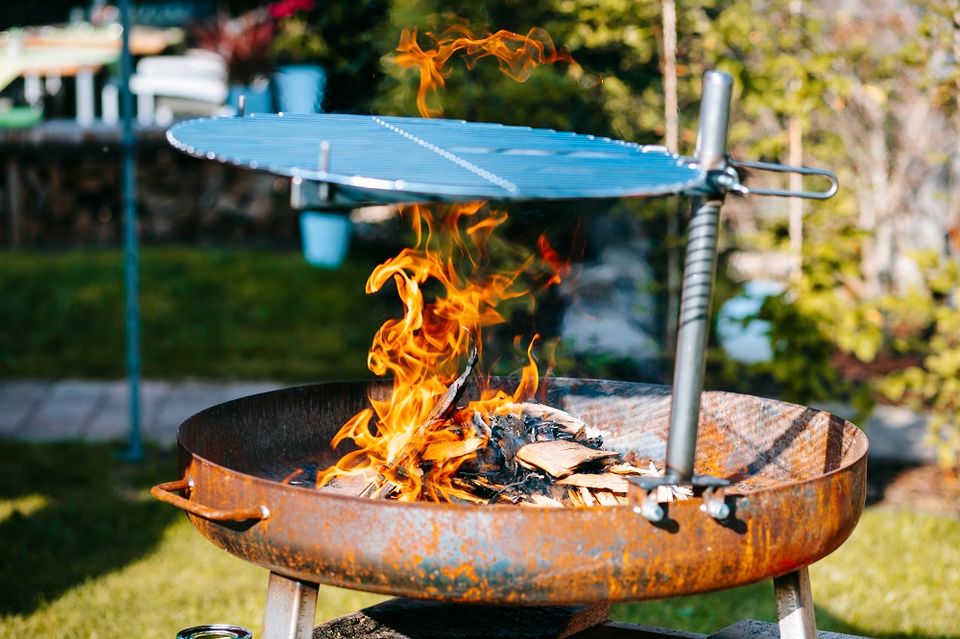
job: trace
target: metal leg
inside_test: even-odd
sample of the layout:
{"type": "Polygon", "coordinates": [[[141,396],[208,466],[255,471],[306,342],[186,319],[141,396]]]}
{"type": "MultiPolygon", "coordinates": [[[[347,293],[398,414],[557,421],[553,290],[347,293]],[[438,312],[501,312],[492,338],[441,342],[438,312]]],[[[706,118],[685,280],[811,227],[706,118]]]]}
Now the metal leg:
{"type": "Polygon", "coordinates": [[[286,578],[271,571],[268,587],[262,639],[311,639],[316,611],[318,590],[317,584],[286,578]]]}
{"type": "Polygon", "coordinates": [[[780,635],[781,639],[817,639],[814,609],[808,569],[804,567],[798,570],[774,579],[774,588],[777,601],[780,635]]]}
{"type": "Polygon", "coordinates": [[[24,73],[24,98],[26,102],[32,106],[37,106],[42,103],[43,93],[42,81],[39,75],[35,73],[24,73]]]}
{"type": "Polygon", "coordinates": [[[81,127],[88,127],[92,125],[95,119],[94,76],[93,70],[89,69],[80,69],[76,75],[76,120],[81,127]]]}
{"type": "Polygon", "coordinates": [[[151,126],[154,122],[155,95],[145,92],[137,92],[137,122],[142,126],[151,126]]]}

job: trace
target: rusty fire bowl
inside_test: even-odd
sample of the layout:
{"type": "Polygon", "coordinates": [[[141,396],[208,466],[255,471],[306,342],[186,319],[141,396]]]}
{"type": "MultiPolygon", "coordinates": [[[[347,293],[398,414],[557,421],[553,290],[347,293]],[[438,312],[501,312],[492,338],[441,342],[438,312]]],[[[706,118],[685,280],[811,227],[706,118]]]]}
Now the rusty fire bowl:
{"type": "MultiPolygon", "coordinates": [[[[703,394],[695,471],[729,479],[735,484],[726,493],[731,516],[719,521],[701,510],[701,498],[668,504],[666,520],[654,525],[630,505],[555,509],[497,505],[483,506],[368,500],[328,489],[292,485],[283,478],[312,476],[348,449],[331,450],[329,442],[344,421],[366,405],[368,392],[382,397],[388,388],[381,383],[330,383],[269,392],[221,404],[194,415],[180,426],[178,439],[181,480],[154,488],[154,494],[187,510],[192,523],[210,541],[233,554],[288,577],[387,594],[462,602],[539,605],[608,602],[668,597],[734,587],[778,576],[810,564],[841,546],[855,526],[864,506],[867,439],[855,425],[823,411],[759,397],[717,392],[703,394]],[[187,490],[187,499],[175,495],[176,489],[187,490]]],[[[669,418],[670,392],[668,387],[594,380],[550,379],[542,401],[579,416],[604,438],[606,448],[664,460],[669,418]]],[[[511,389],[516,380],[498,379],[493,383],[511,389]]]]}

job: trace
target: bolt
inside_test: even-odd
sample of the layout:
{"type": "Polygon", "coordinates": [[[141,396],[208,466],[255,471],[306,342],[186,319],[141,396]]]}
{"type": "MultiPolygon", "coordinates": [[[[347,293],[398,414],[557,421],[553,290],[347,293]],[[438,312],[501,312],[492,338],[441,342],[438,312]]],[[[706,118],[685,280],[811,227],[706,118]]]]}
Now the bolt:
{"type": "Polygon", "coordinates": [[[727,174],[721,174],[716,177],[716,183],[720,186],[729,189],[733,187],[736,183],[733,177],[727,174]]]}
{"type": "Polygon", "coordinates": [[[730,516],[730,508],[722,498],[716,498],[705,501],[700,510],[707,512],[712,517],[718,520],[724,520],[730,516]]]}
{"type": "Polygon", "coordinates": [[[634,513],[639,514],[652,523],[656,523],[661,521],[665,518],[665,513],[662,507],[655,500],[645,499],[641,505],[633,508],[634,513]]]}

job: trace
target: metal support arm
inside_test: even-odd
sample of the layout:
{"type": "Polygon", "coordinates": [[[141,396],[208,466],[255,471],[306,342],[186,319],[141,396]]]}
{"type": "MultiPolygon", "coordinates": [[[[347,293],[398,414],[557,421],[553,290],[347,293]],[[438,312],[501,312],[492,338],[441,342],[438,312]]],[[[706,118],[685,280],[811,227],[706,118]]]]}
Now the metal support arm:
{"type": "MultiPolygon", "coordinates": [[[[666,477],[688,483],[693,477],[696,442],[713,292],[716,269],[720,210],[725,191],[718,187],[716,192],[695,200],[689,229],[682,286],[673,387],[670,428],[666,459],[666,477]]],[[[724,72],[710,71],[704,77],[696,155],[698,162],[710,172],[722,173],[726,167],[726,149],[732,85],[732,77],[724,72]]]]}

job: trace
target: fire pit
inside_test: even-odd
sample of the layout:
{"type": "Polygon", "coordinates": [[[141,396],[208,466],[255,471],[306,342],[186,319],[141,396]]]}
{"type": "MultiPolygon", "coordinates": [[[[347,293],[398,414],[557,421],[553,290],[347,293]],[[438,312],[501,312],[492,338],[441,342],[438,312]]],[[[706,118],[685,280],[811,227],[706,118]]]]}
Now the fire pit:
{"type": "MultiPolygon", "coordinates": [[[[164,496],[186,510],[202,535],[231,553],[291,578],[390,594],[471,603],[518,604],[600,603],[674,596],[731,587],[770,578],[810,564],[838,547],[854,528],[864,499],[866,439],[855,426],[821,411],[777,401],[727,393],[705,392],[697,448],[697,468],[733,482],[724,496],[731,514],[719,521],[701,511],[702,499],[665,503],[666,516],[653,525],[632,506],[557,509],[397,502],[356,497],[356,487],[315,489],[315,472],[334,463],[347,449],[332,450],[329,443],[339,426],[366,403],[368,393],[386,397],[387,385],[336,383],[282,390],[228,402],[199,413],[182,424],[178,438],[182,474],[190,486],[190,499],[164,496]]],[[[594,380],[551,379],[545,401],[583,417],[603,437],[607,448],[663,459],[669,429],[670,395],[668,387],[594,380]]],[[[516,380],[501,379],[496,385],[508,389],[516,380]]]]}
{"type": "MultiPolygon", "coordinates": [[[[610,450],[666,462],[663,476],[639,480],[626,505],[567,509],[398,502],[359,498],[355,487],[332,485],[317,489],[313,478],[349,450],[344,443],[334,451],[329,445],[338,428],[372,398],[386,398],[387,385],[359,383],[324,384],[262,394],[213,407],[184,422],[178,434],[181,480],[156,486],[152,494],[185,510],[200,532],[219,547],[271,570],[264,636],[300,639],[310,636],[318,583],[448,602],[506,605],[602,604],[704,592],[775,578],[783,637],[815,637],[807,566],[837,548],[853,530],[864,504],[866,440],[856,426],[821,411],[758,397],[702,391],[703,362],[715,270],[719,210],[726,192],[828,198],[837,188],[830,171],[731,161],[725,151],[732,80],[722,73],[706,75],[696,159],[682,158],[660,149],[585,136],[494,125],[353,116],[253,116],[187,122],[169,131],[170,142],[188,153],[292,177],[294,206],[340,207],[372,202],[642,196],[681,193],[697,197],[690,228],[673,388],[596,380],[550,379],[542,402],[580,417],[610,450]],[[751,191],[739,182],[738,167],[825,175],[832,183],[826,192],[751,191]],[[414,166],[377,162],[391,143],[416,151],[414,166]],[[659,504],[658,486],[691,487],[694,499],[659,504]]],[[[494,387],[513,388],[517,380],[494,379],[494,387]]]]}

